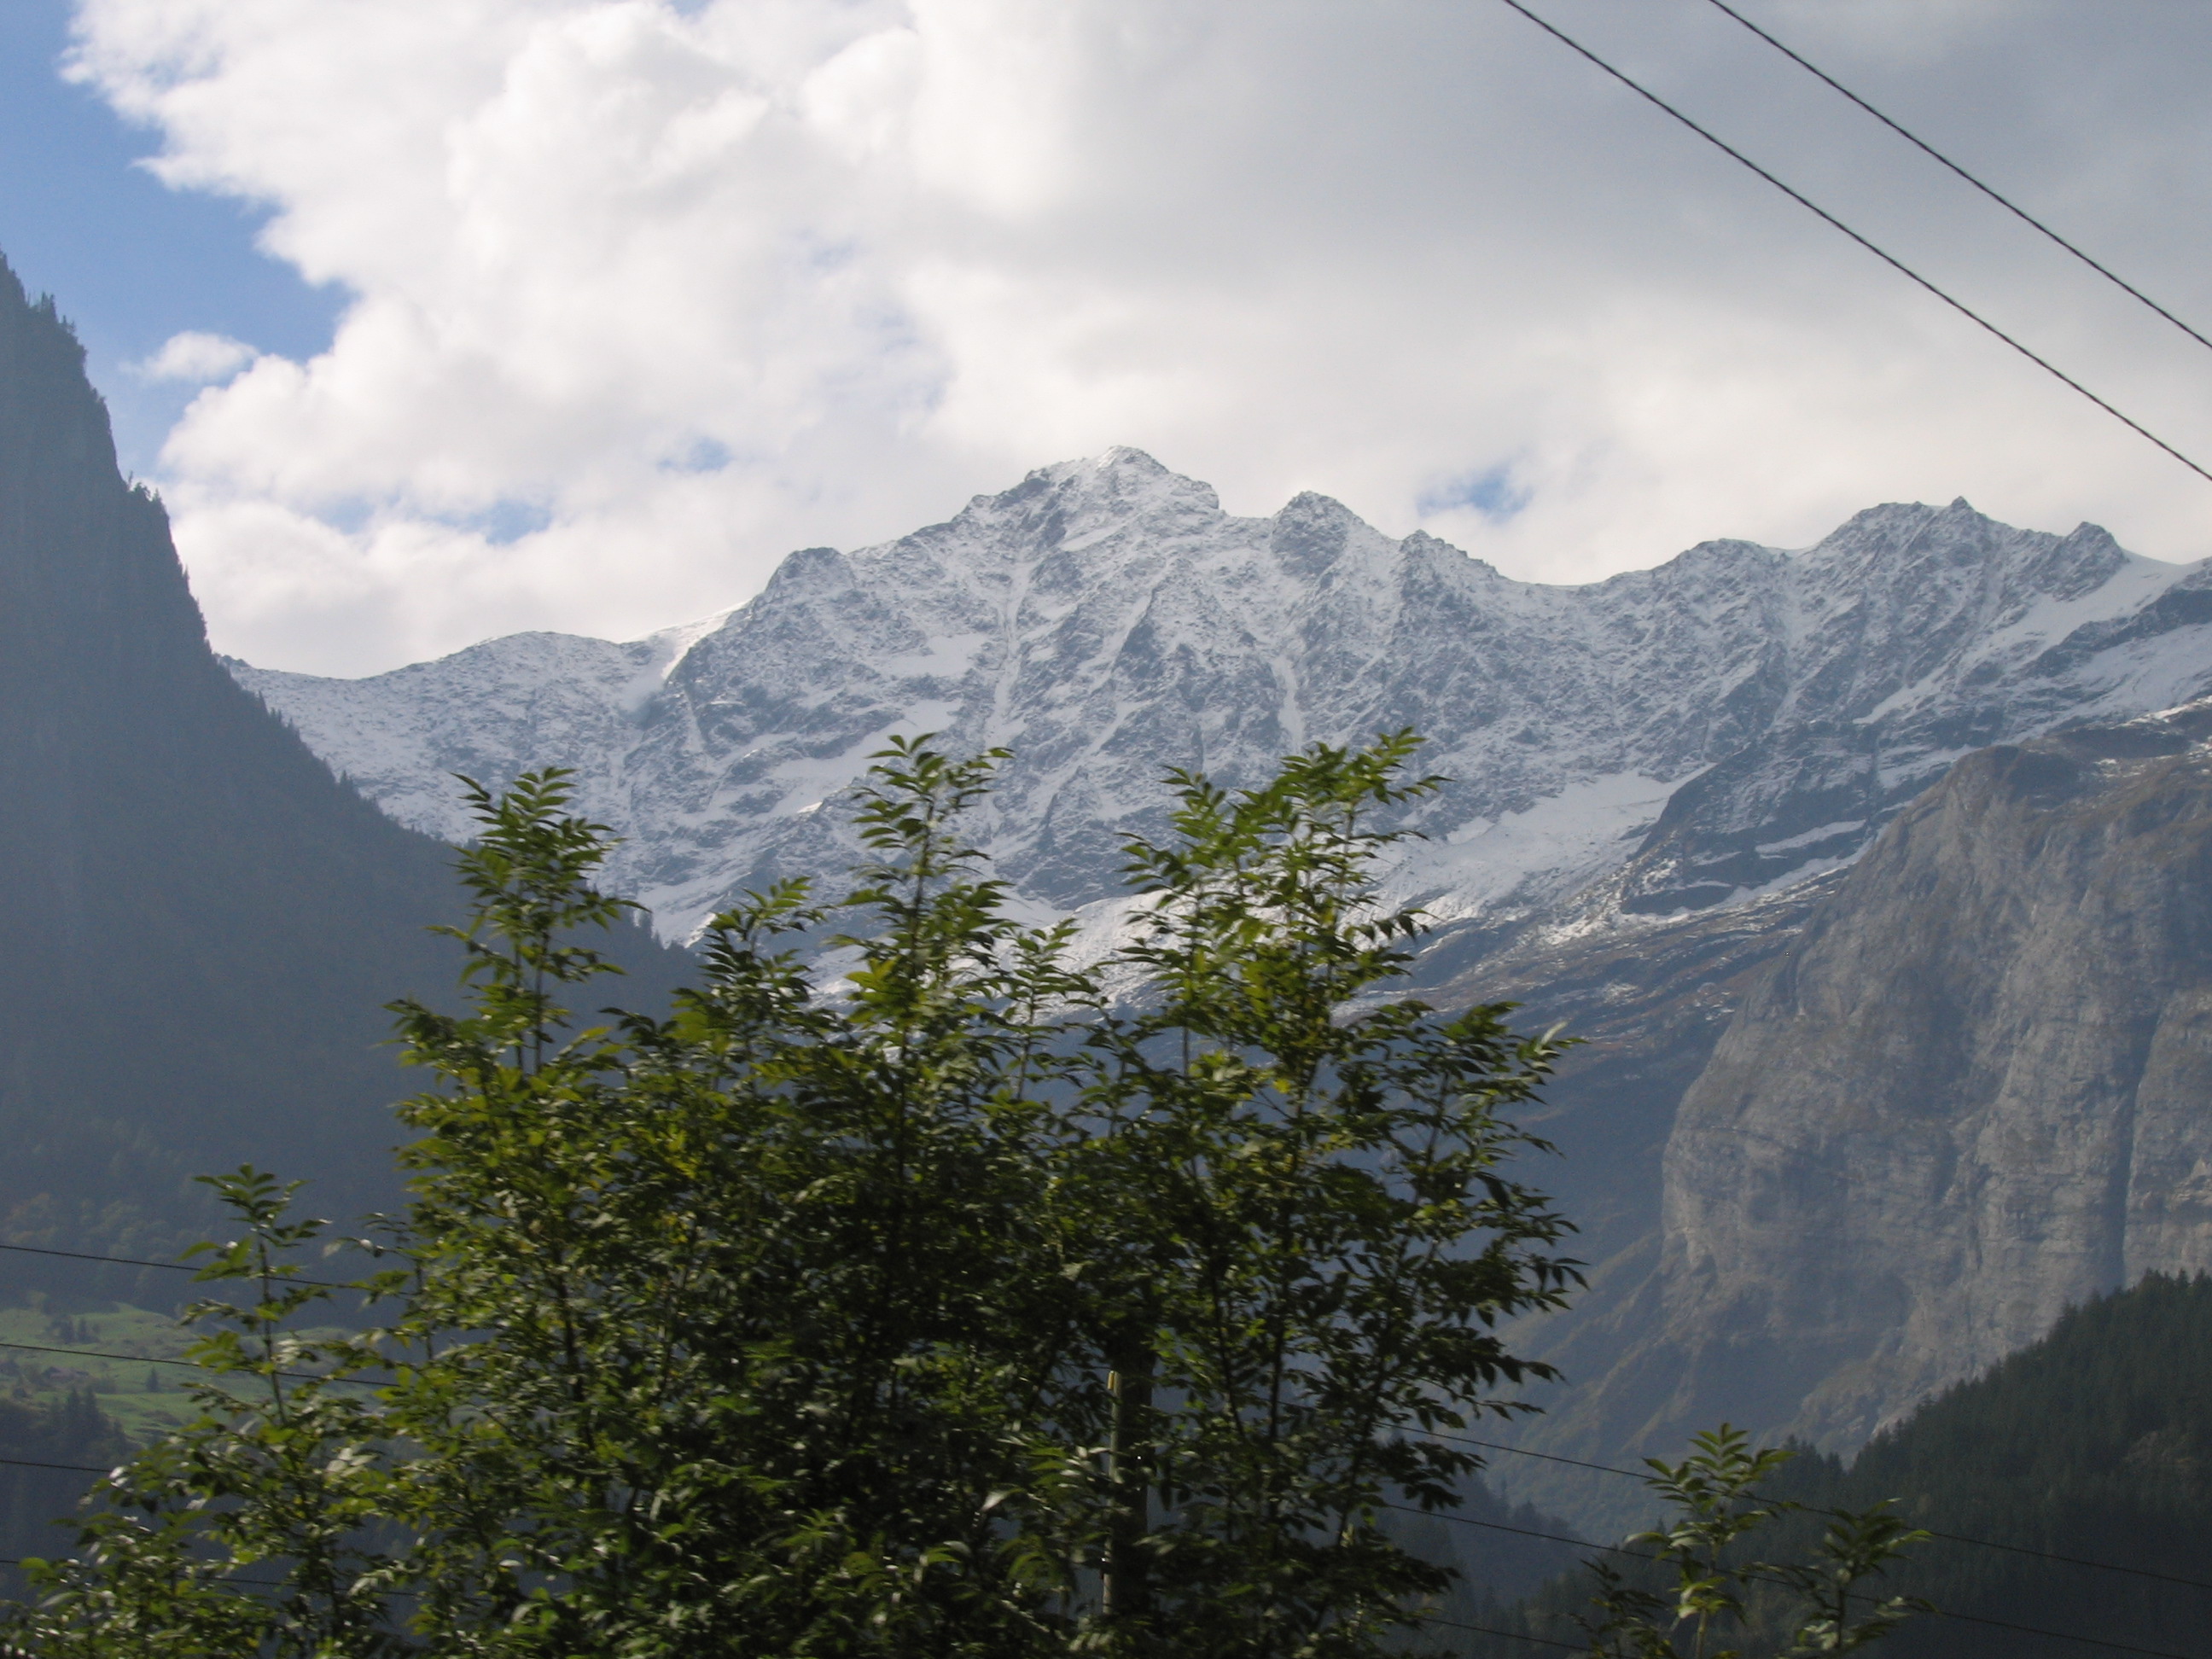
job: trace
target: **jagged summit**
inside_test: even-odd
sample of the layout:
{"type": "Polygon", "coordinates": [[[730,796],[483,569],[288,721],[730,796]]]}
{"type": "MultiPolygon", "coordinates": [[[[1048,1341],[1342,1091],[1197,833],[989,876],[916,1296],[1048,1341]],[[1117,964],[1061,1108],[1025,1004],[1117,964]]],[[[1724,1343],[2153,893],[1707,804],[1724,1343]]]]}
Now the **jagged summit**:
{"type": "Polygon", "coordinates": [[[830,800],[892,731],[938,730],[956,748],[1007,744],[1018,753],[980,827],[1005,872],[1039,905],[1071,909],[1111,896],[1121,833],[1158,827],[1166,768],[1200,765],[1231,784],[1255,781],[1288,748],[1413,724],[1431,740],[1425,763],[1455,781],[1420,816],[1425,833],[1396,879],[1447,920],[1486,930],[1526,925],[1589,894],[1607,917],[1662,915],[1752,894],[1849,860],[1887,817],[1969,746],[2034,732],[2075,714],[2167,707],[2212,683],[2198,593],[2207,574],[2132,558],[2094,526],[2063,537],[2003,526],[1963,503],[1874,507],[1802,552],[1709,541],[1660,566],[1575,587],[1517,582],[1428,534],[1388,538],[1330,497],[1303,493],[1266,519],[1226,514],[1211,488],[1128,447],[1042,468],[939,523],[874,548],[794,552],[754,600],[713,621],[629,643],[525,635],[358,682],[234,668],[331,763],[401,821],[451,837],[466,831],[448,774],[500,779],[531,765],[578,767],[586,807],[627,836],[617,875],[679,937],[737,892],[776,872],[841,873],[855,854],[830,800]]]}
{"type": "Polygon", "coordinates": [[[1011,490],[974,496],[954,519],[920,530],[875,554],[920,544],[991,563],[1017,562],[1056,550],[1091,550],[1109,558],[1151,538],[1171,537],[1192,525],[1223,517],[1212,487],[1170,471],[1142,450],[1120,446],[1094,458],[1066,461],[1035,470],[1011,490]]]}

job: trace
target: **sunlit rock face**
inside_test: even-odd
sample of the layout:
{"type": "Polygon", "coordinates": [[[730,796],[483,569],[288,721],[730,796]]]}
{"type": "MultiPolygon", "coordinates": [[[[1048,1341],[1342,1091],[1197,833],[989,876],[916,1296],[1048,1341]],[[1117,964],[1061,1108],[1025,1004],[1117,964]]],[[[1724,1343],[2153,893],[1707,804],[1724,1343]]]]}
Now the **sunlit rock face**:
{"type": "MultiPolygon", "coordinates": [[[[1855,866],[1765,901],[1674,923],[1649,937],[1656,997],[1626,997],[1638,1039],[1566,1085],[1567,1130],[1601,1150],[1604,1122],[1635,1141],[1644,1187],[1617,1176],[1609,1190],[1647,1194],[1623,1224],[1600,1206],[1593,1289],[1566,1316],[1525,1334],[1574,1377],[1527,1433],[1533,1448],[1604,1462],[1668,1450],[1718,1420],[1846,1451],[1936,1391],[2045,1334],[2064,1307],[2156,1272],[2212,1270],[2212,702],[1976,750],[1897,816],[1855,866]],[[1698,990],[1726,1013],[1699,1026],[1689,948],[1700,936],[1720,982],[1698,990]],[[1638,1098],[1636,1067],[1661,1067],[1675,1104],[1638,1098]],[[1707,1057],[1683,1089],[1701,1030],[1707,1057]]],[[[1599,1525],[1626,1518],[1613,1483],[1546,1465],[1513,1485],[1599,1525]]]]}
{"type": "Polygon", "coordinates": [[[1681,1106],[1665,1157],[1665,1278],[1674,1330],[1773,1374],[1802,1432],[1852,1444],[1913,1401],[2044,1334],[2063,1307],[2144,1273],[2212,1269],[2212,703],[2160,718],[2084,729],[1972,755],[1899,818],[1750,996],[1681,1106]]]}
{"type": "Polygon", "coordinates": [[[840,799],[890,733],[932,730],[951,749],[1012,748],[1000,792],[974,827],[1025,898],[1047,909],[1098,906],[1115,891],[1121,836],[1160,827],[1168,768],[1201,768],[1231,785],[1257,781],[1285,750],[1413,725],[1430,739],[1424,763],[1451,781],[1413,817],[1423,832],[1394,881],[1484,949],[1540,919],[1629,926],[1744,899],[1837,866],[1962,752],[2087,713],[2164,708],[2212,684],[2207,574],[2130,557],[2094,526],[2063,537],[2000,526],[1963,504],[1875,507],[1806,552],[1709,542],[1658,568],[1577,588],[1519,583],[1425,534],[1390,539],[1324,496],[1302,495],[1269,519],[1224,514],[1210,488],[1122,449],[1049,468],[941,523],[875,549],[795,552],[757,598],[727,615],[627,644],[545,634],[517,635],[367,680],[337,681],[233,665],[327,761],[402,823],[452,839],[468,832],[452,773],[495,783],[530,766],[575,767],[585,806],[626,837],[614,877],[679,939],[744,888],[792,872],[836,879],[855,856],[840,799]]]}

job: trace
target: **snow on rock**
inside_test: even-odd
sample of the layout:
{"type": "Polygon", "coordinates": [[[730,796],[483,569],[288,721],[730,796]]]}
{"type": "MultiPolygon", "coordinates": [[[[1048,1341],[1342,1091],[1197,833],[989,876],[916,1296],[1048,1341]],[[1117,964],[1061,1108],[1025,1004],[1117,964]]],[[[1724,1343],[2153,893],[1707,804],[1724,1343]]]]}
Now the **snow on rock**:
{"type": "Polygon", "coordinates": [[[2212,566],[2167,567],[2130,556],[2091,525],[2063,537],[2000,526],[1960,502],[1873,507],[1804,552],[1711,541],[1656,568],[1574,588],[1516,582],[1425,533],[1392,540],[1329,498],[1303,494],[1269,519],[1224,514],[1211,489],[1128,448],[1046,468],[938,524],[877,548],[793,553],[756,599],[722,616],[626,645],[541,632],[492,641],[444,659],[352,682],[230,665],[331,764],[399,821],[456,840],[470,830],[452,773],[495,785],[531,767],[574,767],[582,808],[623,835],[613,882],[650,906],[665,936],[684,939],[744,889],[790,872],[836,880],[857,856],[842,799],[890,735],[933,730],[955,751],[1005,744],[1016,753],[974,830],[1030,904],[1110,918],[1121,836],[1163,827],[1167,768],[1200,768],[1230,785],[1258,782],[1284,751],[1413,725],[1431,740],[1423,763],[1452,782],[1413,815],[1421,830],[1390,884],[1449,920],[1492,927],[1597,902],[1613,918],[1671,915],[1758,894],[1855,855],[1885,820],[1968,749],[2039,732],[2075,717],[2146,712],[2212,691],[2212,566]]]}

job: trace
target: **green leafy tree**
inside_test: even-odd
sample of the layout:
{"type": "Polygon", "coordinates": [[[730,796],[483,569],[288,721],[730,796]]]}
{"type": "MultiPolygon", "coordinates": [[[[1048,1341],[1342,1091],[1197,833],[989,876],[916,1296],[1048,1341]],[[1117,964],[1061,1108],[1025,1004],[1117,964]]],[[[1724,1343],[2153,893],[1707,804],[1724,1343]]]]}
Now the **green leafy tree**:
{"type": "Polygon", "coordinates": [[[1421,919],[1377,897],[1376,858],[1404,833],[1380,822],[1438,783],[1402,776],[1416,739],[1400,732],[1359,751],[1318,745],[1291,758],[1268,786],[1234,795],[1182,773],[1171,841],[1131,844],[1133,884],[1150,899],[1121,960],[1142,976],[1138,1013],[1103,1018],[1090,1040],[1097,1069],[1085,1098],[1098,1127],[1073,1153],[1097,1209],[1095,1236],[1111,1243],[1085,1275],[1112,1386],[1111,1518],[1104,1534],[1102,1635],[1129,1652],[1263,1656],[1376,1653],[1448,1579],[1395,1545],[1381,1523],[1388,1508],[1444,1506],[1476,1459],[1426,1435],[1507,1407],[1498,1387],[1553,1372],[1511,1355],[1492,1329],[1498,1320],[1561,1303],[1572,1268],[1551,1251],[1566,1229],[1538,1193],[1505,1176],[1506,1160],[1535,1144],[1502,1115],[1533,1095],[1558,1049],[1549,1039],[1514,1039],[1494,1006],[1444,1018],[1417,999],[1382,994],[1407,971],[1421,919]]]}
{"type": "Polygon", "coordinates": [[[410,1054],[447,1085],[409,1105],[416,1200],[400,1244],[419,1273],[400,1337],[427,1358],[392,1399],[396,1425],[426,1450],[406,1471],[428,1599],[417,1620],[454,1651],[647,1654],[1029,1652],[1048,1631],[1032,1560],[1002,1510],[1027,1484],[1040,1375],[1052,1374],[1055,1284],[1036,1282],[1030,1219],[1044,1205],[1043,1112],[1030,1087],[1048,1068],[1035,1010],[1055,989],[1053,940],[1010,922],[952,823],[984,786],[992,757],[957,763],[915,744],[894,744],[863,797],[860,828],[876,860],[841,909],[873,923],[836,941],[853,954],[830,999],[800,967],[786,936],[826,919],[791,882],[713,922],[700,984],[665,1021],[633,1017],[569,1035],[558,994],[605,971],[597,955],[561,940],[614,913],[585,879],[605,848],[597,828],[561,815],[560,781],[538,778],[478,808],[488,830],[466,866],[480,901],[469,941],[481,995],[468,1018],[404,1010],[410,1054]]]}
{"type": "Polygon", "coordinates": [[[16,1653],[542,1656],[1355,1654],[1380,1651],[1445,1581],[1389,1540],[1381,1511],[1444,1504],[1474,1460],[1425,1435],[1463,1425],[1526,1375],[1492,1326],[1561,1298],[1571,1270],[1550,1252],[1565,1225],[1504,1167],[1525,1141],[1500,1115],[1536,1087],[1554,1048],[1510,1037],[1498,1008],[1449,1018],[1389,990],[1419,921],[1378,901],[1371,866],[1395,836],[1377,821],[1434,787],[1401,777],[1414,742],[1402,734],[1364,750],[1309,749],[1267,787],[1233,796],[1182,775],[1174,840],[1131,847],[1141,908],[1134,942],[1093,976],[1068,966],[1069,927],[1024,927],[957,830],[999,756],[951,760],[918,739],[885,750],[860,801],[871,862],[839,904],[784,883],[713,921],[698,983],[665,1016],[574,1012],[612,969],[587,941],[628,908],[594,888],[605,831],[571,814],[559,772],[474,793],[465,1013],[399,1006],[405,1053],[432,1085],[404,1106],[411,1205],[374,1232],[385,1266],[360,1281],[378,1328],[334,1316],[294,1264],[323,1234],[250,1170],[222,1188],[242,1227],[202,1275],[252,1285],[252,1299],[203,1304],[201,1415],[119,1473],[9,1638],[16,1653]],[[826,936],[834,978],[808,966],[826,936]]]}

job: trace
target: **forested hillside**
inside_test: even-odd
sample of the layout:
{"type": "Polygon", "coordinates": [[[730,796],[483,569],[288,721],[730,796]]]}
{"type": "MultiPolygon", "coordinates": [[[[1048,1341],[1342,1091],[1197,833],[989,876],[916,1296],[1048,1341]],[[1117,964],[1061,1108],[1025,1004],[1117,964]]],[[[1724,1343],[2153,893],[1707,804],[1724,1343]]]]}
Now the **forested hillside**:
{"type": "MultiPolygon", "coordinates": [[[[1940,1612],[1905,1625],[1881,1649],[1893,1659],[2059,1659],[2099,1650],[2047,1632],[2179,1655],[2212,1655],[2212,1279],[2150,1274],[2133,1287],[2068,1311],[2047,1337],[1940,1395],[1867,1445],[1850,1463],[1807,1453],[1789,1464],[1773,1492],[1815,1508],[1861,1508],[1890,1498],[1914,1524],[1938,1535],[1916,1547],[1909,1566],[1886,1579],[1883,1589],[1926,1597],[1940,1612]]],[[[1573,1641],[1592,1586],[1587,1571],[1556,1580],[1522,1607],[1486,1616],[1498,1628],[1573,1641]]],[[[1759,1552],[1792,1559],[1818,1528],[1817,1516],[1801,1513],[1759,1536],[1759,1552]]],[[[1498,1636],[1471,1639],[1482,1659],[1557,1650],[1498,1636]]]]}
{"type": "MultiPolygon", "coordinates": [[[[344,784],[223,671],[210,649],[159,500],[119,476],[104,405],[84,376],[82,348],[48,300],[32,305],[12,272],[0,264],[0,1003],[10,1018],[0,1073],[0,1134],[9,1176],[0,1194],[0,1242],[158,1256],[195,1237],[207,1206],[191,1176],[250,1161],[317,1182],[315,1204],[340,1217],[392,1197],[388,1104],[409,1087],[387,1047],[391,999],[448,992],[459,952],[425,930],[460,912],[450,848],[393,824],[344,784]]],[[[67,1283],[70,1292],[152,1302],[174,1294],[168,1276],[112,1272],[67,1283]]],[[[18,1255],[9,1279],[18,1297],[58,1271],[18,1255]]],[[[641,938],[635,959],[661,960],[641,938]]]]}
{"type": "Polygon", "coordinates": [[[72,1531],[55,1522],[71,1516],[89,1478],[82,1470],[112,1466],[128,1455],[132,1444],[118,1424],[103,1412],[90,1384],[46,1394],[33,1389],[20,1366],[10,1364],[0,1372],[0,1593],[20,1595],[23,1581],[13,1563],[24,1556],[64,1553],[73,1543],[72,1531]]]}

